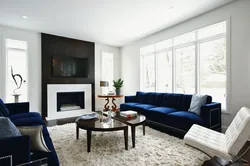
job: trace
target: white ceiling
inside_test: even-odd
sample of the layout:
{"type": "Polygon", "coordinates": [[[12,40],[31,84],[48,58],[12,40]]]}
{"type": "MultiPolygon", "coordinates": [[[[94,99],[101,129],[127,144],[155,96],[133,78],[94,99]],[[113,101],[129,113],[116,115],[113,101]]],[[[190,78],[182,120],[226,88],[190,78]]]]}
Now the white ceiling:
{"type": "Polygon", "coordinates": [[[40,32],[52,34],[106,44],[116,46],[123,46],[129,43],[169,27],[228,3],[234,0],[0,0],[0,24],[40,32]],[[27,16],[27,19],[22,18],[22,16],[27,16]]]}

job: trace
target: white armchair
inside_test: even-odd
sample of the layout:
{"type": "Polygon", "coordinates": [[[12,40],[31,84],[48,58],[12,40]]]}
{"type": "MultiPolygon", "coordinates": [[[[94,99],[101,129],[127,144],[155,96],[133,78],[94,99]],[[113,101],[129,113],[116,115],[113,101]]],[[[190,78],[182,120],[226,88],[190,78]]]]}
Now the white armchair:
{"type": "Polygon", "coordinates": [[[217,132],[201,126],[197,125],[193,125],[184,137],[184,142],[189,145],[202,151],[212,157],[219,157],[225,159],[229,161],[234,162],[238,161],[250,148],[249,146],[240,156],[237,156],[240,151],[244,145],[247,141],[250,135],[250,109],[246,108],[247,107],[242,107],[235,117],[226,131],[225,134],[217,132]]]}

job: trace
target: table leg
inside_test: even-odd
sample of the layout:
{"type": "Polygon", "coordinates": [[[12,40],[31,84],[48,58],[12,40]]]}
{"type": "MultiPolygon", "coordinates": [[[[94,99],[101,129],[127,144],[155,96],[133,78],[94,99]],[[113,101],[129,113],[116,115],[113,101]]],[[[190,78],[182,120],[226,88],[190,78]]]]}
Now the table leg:
{"type": "Polygon", "coordinates": [[[145,121],[143,124],[143,134],[145,137],[145,121]]]}
{"type": "Polygon", "coordinates": [[[92,131],[91,130],[87,130],[87,151],[90,152],[91,150],[91,139],[92,131]]]}
{"type": "Polygon", "coordinates": [[[113,98],[112,99],[112,105],[113,103],[112,107],[112,111],[115,112],[118,110],[117,107],[116,103],[115,105],[115,100],[117,99],[113,98]]]}
{"type": "Polygon", "coordinates": [[[79,139],[79,128],[77,124],[76,127],[76,139],[79,139]]]}
{"type": "Polygon", "coordinates": [[[131,130],[132,140],[132,146],[134,149],[135,145],[135,126],[131,126],[131,130]]]}
{"type": "Polygon", "coordinates": [[[104,111],[108,111],[109,109],[109,104],[108,106],[109,102],[109,98],[104,99],[107,101],[107,102],[104,107],[104,111]]]}
{"type": "Polygon", "coordinates": [[[128,126],[125,130],[124,128],[124,137],[125,145],[125,149],[128,150],[128,126]]]}

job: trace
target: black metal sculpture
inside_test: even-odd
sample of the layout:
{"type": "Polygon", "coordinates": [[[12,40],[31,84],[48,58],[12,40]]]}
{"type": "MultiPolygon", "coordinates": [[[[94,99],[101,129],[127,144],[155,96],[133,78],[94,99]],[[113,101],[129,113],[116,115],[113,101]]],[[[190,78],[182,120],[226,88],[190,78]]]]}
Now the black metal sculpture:
{"type": "Polygon", "coordinates": [[[17,93],[15,91],[21,88],[23,80],[22,76],[19,74],[13,74],[13,68],[11,65],[11,74],[14,81],[17,87],[17,89],[16,87],[13,91],[14,95],[15,94],[17,93]],[[16,77],[19,77],[20,78],[20,82],[18,85],[17,79],[16,81],[16,77]]]}

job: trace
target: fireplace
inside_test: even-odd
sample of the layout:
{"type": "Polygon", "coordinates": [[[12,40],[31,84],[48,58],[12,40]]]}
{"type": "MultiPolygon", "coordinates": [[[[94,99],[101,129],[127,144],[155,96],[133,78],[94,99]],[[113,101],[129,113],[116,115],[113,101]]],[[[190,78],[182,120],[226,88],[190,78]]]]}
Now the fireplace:
{"type": "Polygon", "coordinates": [[[85,108],[84,101],[84,93],[83,91],[81,92],[57,92],[57,112],[64,111],[69,111],[83,109],[85,108]]]}
{"type": "Polygon", "coordinates": [[[91,113],[92,111],[92,97],[91,84],[48,84],[47,87],[47,98],[48,108],[47,113],[48,111],[48,117],[47,115],[46,120],[51,120],[64,118],[73,117],[77,117],[87,113],[91,113]]]}

